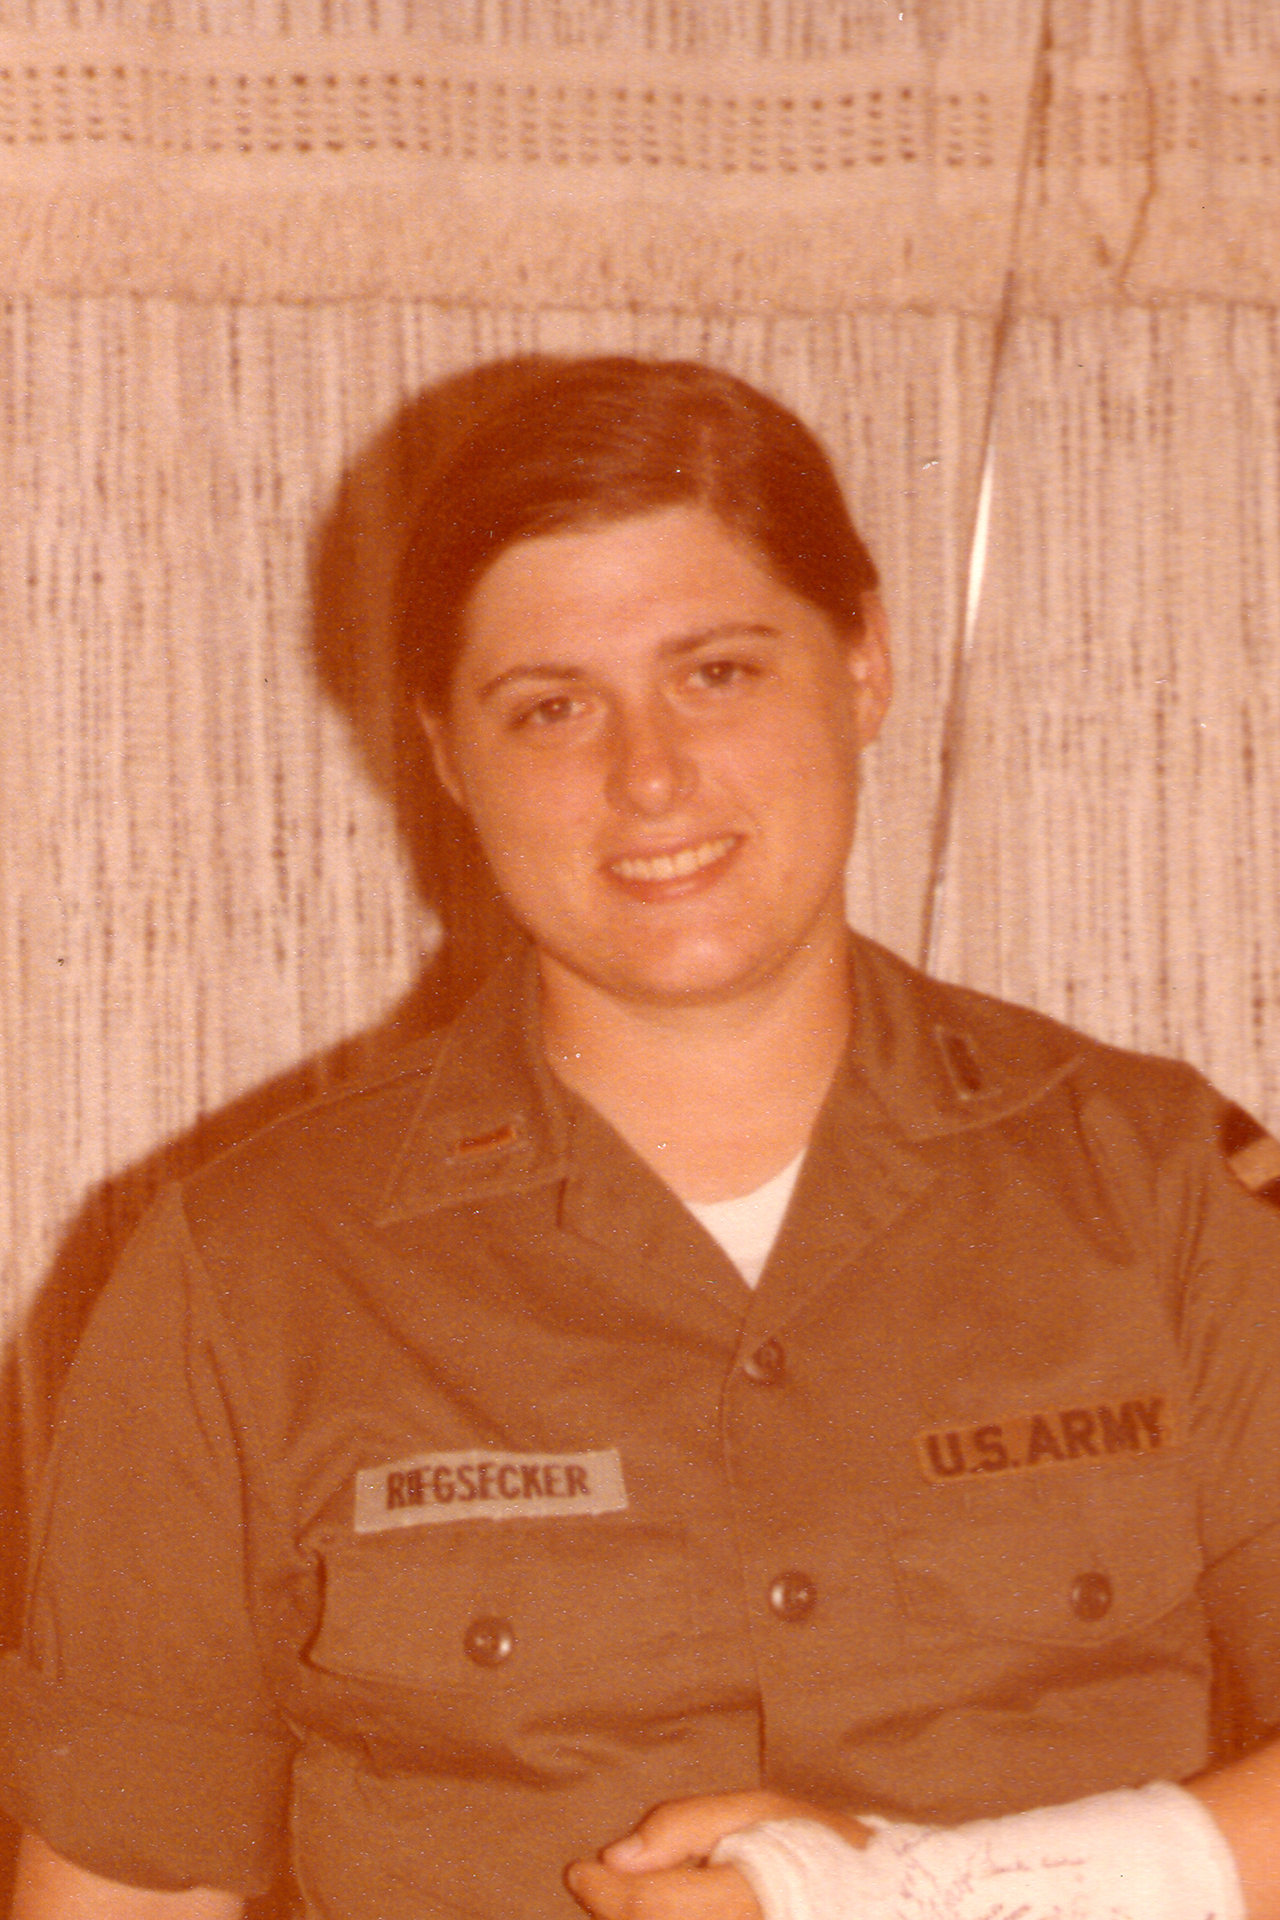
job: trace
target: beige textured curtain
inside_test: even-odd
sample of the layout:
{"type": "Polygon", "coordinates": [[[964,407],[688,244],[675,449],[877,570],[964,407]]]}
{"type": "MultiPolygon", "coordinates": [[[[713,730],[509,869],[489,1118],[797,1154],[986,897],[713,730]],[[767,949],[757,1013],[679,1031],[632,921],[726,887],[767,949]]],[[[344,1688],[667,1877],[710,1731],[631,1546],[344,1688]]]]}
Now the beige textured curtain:
{"type": "Polygon", "coordinates": [[[1034,1003],[1123,1043],[1183,1053],[1280,1126],[1280,14],[1254,0],[404,0],[6,0],[0,11],[0,384],[4,412],[0,707],[0,1245],[16,1397],[34,1452],[47,1432],[47,1391],[110,1256],[155,1180],[369,1051],[360,1034],[422,1016],[413,991],[435,937],[401,736],[377,654],[378,609],[404,487],[404,406],[417,391],[501,355],[607,349],[704,356],[756,380],[799,409],[827,439],[882,567],[898,644],[899,712],[870,765],[850,899],[859,925],[914,957],[919,952],[939,791],[939,744],[964,600],[998,309],[1011,263],[1015,311],[1000,365],[990,528],[937,937],[943,972],[1034,1003]]]}

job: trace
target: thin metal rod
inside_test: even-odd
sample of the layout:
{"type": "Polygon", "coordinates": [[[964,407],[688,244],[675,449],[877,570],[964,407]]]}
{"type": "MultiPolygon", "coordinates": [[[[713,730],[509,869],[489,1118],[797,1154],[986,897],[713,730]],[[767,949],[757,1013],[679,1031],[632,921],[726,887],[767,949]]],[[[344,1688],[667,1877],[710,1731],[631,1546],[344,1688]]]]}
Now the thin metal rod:
{"type": "Polygon", "coordinates": [[[967,721],[977,626],[986,564],[993,494],[998,421],[1008,343],[1017,309],[1017,273],[1032,155],[1045,120],[1050,88],[1051,0],[1043,0],[1039,35],[1017,181],[1008,266],[996,322],[982,434],[979,480],[969,538],[965,587],[944,715],[940,748],[938,792],[934,811],[919,962],[926,971],[933,971],[938,963],[948,880],[957,795],[967,721]]]}

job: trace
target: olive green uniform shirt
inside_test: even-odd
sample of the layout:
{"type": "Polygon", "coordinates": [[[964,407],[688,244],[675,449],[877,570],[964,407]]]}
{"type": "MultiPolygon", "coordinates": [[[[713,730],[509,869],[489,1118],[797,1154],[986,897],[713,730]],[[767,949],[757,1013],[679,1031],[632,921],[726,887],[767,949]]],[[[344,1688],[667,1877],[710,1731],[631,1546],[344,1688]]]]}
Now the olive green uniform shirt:
{"type": "Polygon", "coordinates": [[[152,1215],[100,1303],[69,1383],[37,1535],[25,1647],[4,1672],[10,1805],[72,1860],[126,1882],[261,1889],[289,1847],[309,1911],[342,1920],[566,1916],[562,1871],[670,1796],[766,1783],[858,1809],[948,1821],[1191,1772],[1207,1762],[1213,1649],[1225,1650],[1260,1719],[1280,1722],[1280,1221],[1266,1139],[1187,1068],[1105,1049],[1036,1015],[928,981],[878,948],[854,942],[858,1021],[769,1263],[754,1294],[678,1200],[541,1063],[530,974],[511,970],[394,1071],[302,1110],[184,1183],[152,1215]]]}

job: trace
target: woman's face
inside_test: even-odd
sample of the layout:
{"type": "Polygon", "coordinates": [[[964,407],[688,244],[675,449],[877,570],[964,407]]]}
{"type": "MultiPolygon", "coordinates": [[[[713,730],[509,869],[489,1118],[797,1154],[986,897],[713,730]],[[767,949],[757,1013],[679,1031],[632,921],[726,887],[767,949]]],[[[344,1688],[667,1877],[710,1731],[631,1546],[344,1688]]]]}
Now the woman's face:
{"type": "Polygon", "coordinates": [[[875,603],[854,639],[837,632],[828,616],[781,584],[749,545],[704,507],[681,504],[618,522],[527,539],[505,549],[473,587],[462,621],[462,645],[447,713],[423,716],[442,780],[473,821],[505,898],[537,946],[544,971],[563,970],[622,1000],[674,1003],[720,1002],[830,953],[844,938],[844,874],[854,825],[858,756],[880,727],[890,691],[882,618],[875,603]]]}

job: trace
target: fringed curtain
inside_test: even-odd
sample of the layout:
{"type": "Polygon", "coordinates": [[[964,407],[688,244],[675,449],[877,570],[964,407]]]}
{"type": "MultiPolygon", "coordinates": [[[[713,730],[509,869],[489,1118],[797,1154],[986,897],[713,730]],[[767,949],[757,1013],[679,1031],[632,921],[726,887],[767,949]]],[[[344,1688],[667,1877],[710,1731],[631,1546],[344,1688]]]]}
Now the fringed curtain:
{"type": "Polygon", "coordinates": [[[101,0],[9,0],[0,13],[0,352],[6,509],[0,529],[2,805],[0,840],[4,1297],[33,1452],[47,1432],[48,1390],[114,1249],[156,1181],[426,1016],[417,983],[434,940],[431,848],[378,642],[418,393],[488,360],[535,351],[629,350],[710,358],[777,392],[823,433],[882,568],[898,649],[898,714],[870,761],[850,893],[855,921],[912,957],[919,953],[938,821],[939,751],[972,560],[975,491],[995,367],[992,510],[935,938],[943,972],[1036,1004],[1123,1043],[1186,1054],[1246,1104],[1280,1124],[1280,16],[1252,0],[542,0],[101,0]]]}

